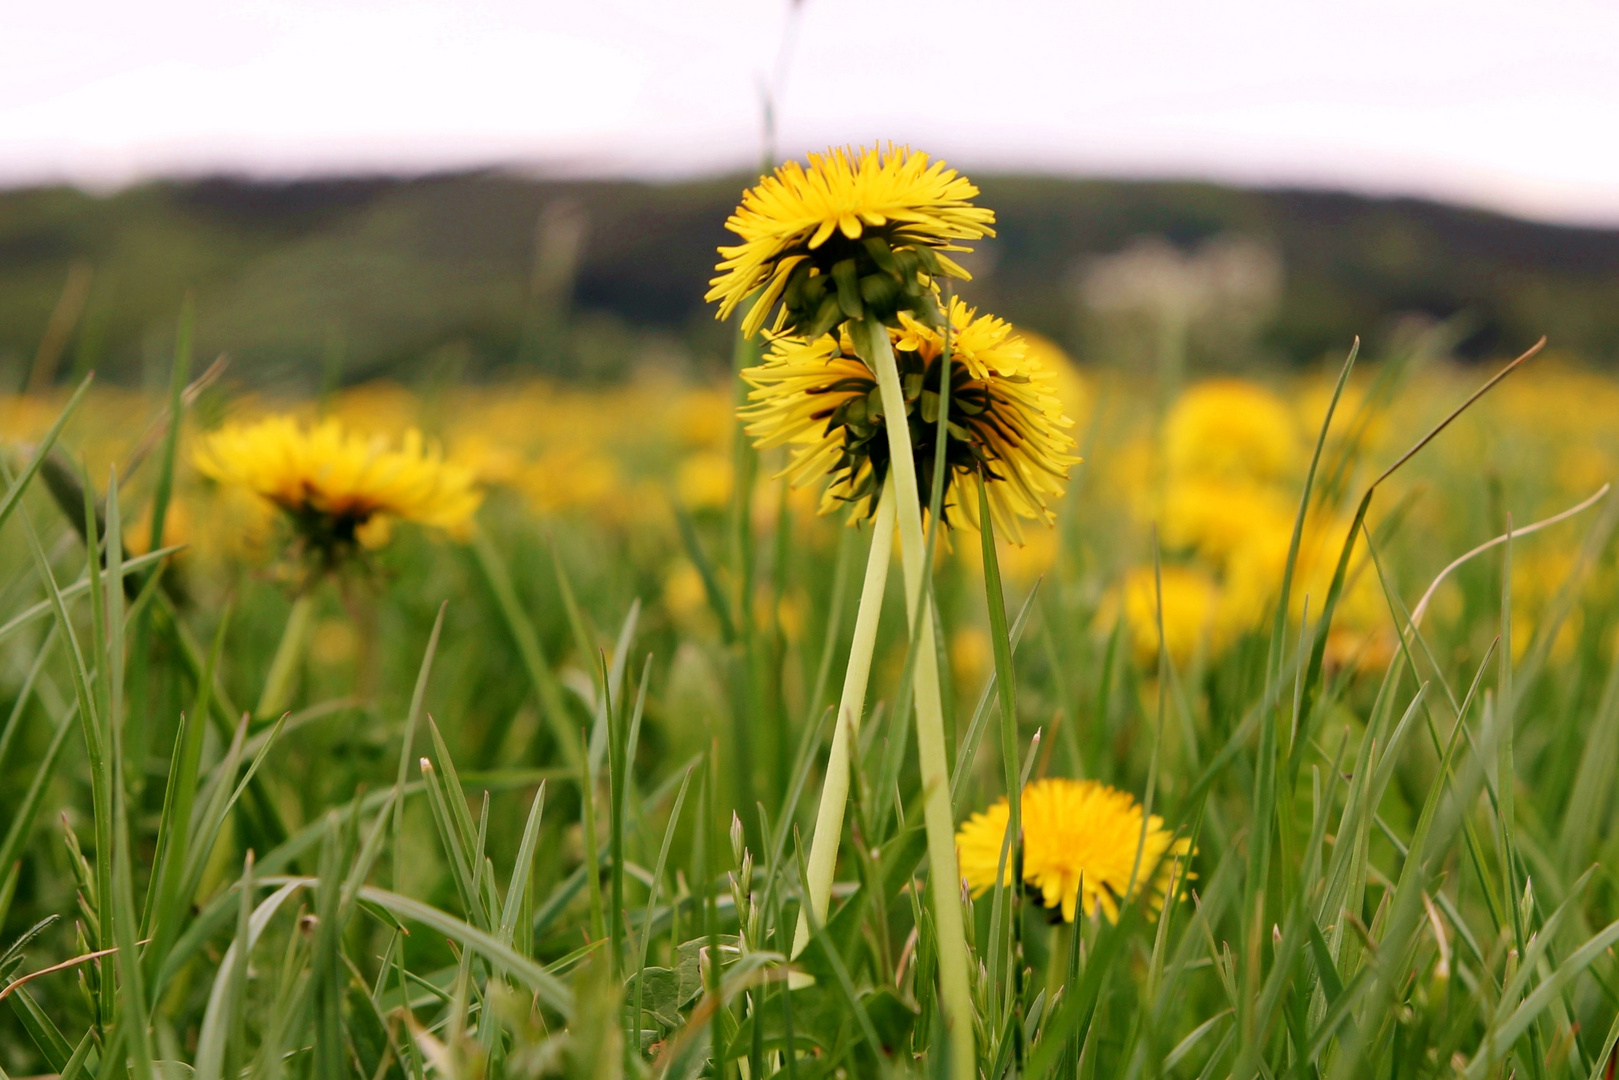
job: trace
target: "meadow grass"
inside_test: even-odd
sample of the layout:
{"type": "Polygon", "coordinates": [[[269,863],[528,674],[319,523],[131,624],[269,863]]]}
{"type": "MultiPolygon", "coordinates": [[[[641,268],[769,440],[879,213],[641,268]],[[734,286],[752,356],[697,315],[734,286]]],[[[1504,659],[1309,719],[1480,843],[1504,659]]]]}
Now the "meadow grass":
{"type": "MultiPolygon", "coordinates": [[[[9,1075],[177,1077],[951,1076],[912,707],[921,660],[904,627],[927,607],[912,588],[886,589],[864,722],[849,744],[850,797],[828,915],[805,909],[810,835],[871,532],[819,516],[734,429],[730,390],[656,383],[589,392],[532,384],[419,395],[379,386],[292,407],[384,433],[421,423],[490,491],[470,533],[452,538],[400,525],[388,545],[314,581],[291,568],[273,520],[196,476],[187,453],[194,431],[240,405],[217,386],[191,395],[185,347],[161,401],[82,387],[68,399],[13,399],[0,507],[0,761],[6,829],[0,844],[0,1064],[9,1075]],[[802,911],[809,943],[789,960],[802,911]]],[[[1619,1024],[1613,786],[1619,765],[1619,675],[1614,639],[1611,382],[1537,360],[1463,411],[1489,377],[1410,354],[1290,380],[1283,397],[1250,383],[1194,386],[1164,413],[1157,386],[1064,370],[1085,456],[1053,528],[1014,548],[987,531],[928,529],[926,553],[949,782],[943,791],[956,824],[1035,776],[1091,777],[1127,791],[1194,847],[1160,915],[1139,901],[1067,924],[1023,889],[992,889],[964,904],[976,1074],[985,1077],[1610,1077],[1619,1024]]],[[[1002,858],[1020,880],[1021,848],[1007,842],[1002,858]]]]}

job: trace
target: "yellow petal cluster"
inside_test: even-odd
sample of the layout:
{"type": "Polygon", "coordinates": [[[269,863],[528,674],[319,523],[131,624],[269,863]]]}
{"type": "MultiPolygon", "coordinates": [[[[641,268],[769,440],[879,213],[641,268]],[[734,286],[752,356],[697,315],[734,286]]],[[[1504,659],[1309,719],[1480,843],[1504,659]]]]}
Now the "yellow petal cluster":
{"type": "MultiPolygon", "coordinates": [[[[1038,892],[1046,908],[1059,909],[1064,920],[1072,923],[1081,909],[1089,917],[1099,910],[1116,923],[1122,906],[1144,895],[1152,912],[1162,911],[1166,895],[1187,879],[1181,863],[1191,852],[1190,841],[1167,832],[1159,815],[1148,816],[1143,843],[1142,808],[1131,795],[1095,781],[1046,778],[1027,785],[1021,798],[1024,885],[1038,892]]],[[[962,876],[976,897],[994,886],[1010,814],[1005,797],[986,810],[975,814],[958,830],[957,847],[962,876]]],[[[1011,858],[1001,882],[1011,884],[1011,858]]]]}
{"type": "Polygon", "coordinates": [[[230,423],[202,437],[193,457],[199,471],[218,482],[247,489],[282,508],[305,538],[323,544],[373,541],[385,537],[387,520],[410,521],[456,533],[465,532],[482,498],[471,469],[446,461],[438,450],[427,446],[418,430],[407,430],[399,447],[346,429],[339,420],[329,419],[307,426],[290,416],[272,416],[254,422],[230,423]]]}
{"type": "Polygon", "coordinates": [[[1299,467],[1302,447],[1293,411],[1275,393],[1252,382],[1236,379],[1212,379],[1196,385],[1180,396],[1165,419],[1164,438],[1167,464],[1172,475],[1275,481],[1299,467]]]}
{"type": "MultiPolygon", "coordinates": [[[[1062,494],[1070,467],[1076,463],[1070,421],[1054,389],[1054,375],[1032,357],[1007,322],[980,314],[957,299],[949,307],[953,336],[946,488],[946,521],[959,517],[978,525],[977,491],[956,492],[956,481],[970,481],[979,467],[984,470],[992,515],[999,534],[1020,544],[1022,520],[1054,521],[1050,505],[1062,494]]],[[[889,451],[876,379],[845,338],[827,335],[811,340],[778,336],[764,363],[742,373],[754,389],[740,415],[759,449],[791,445],[793,454],[784,473],[796,486],[830,480],[821,506],[825,513],[847,502],[870,514],[887,473],[889,451]]],[[[922,502],[929,499],[935,454],[939,369],[943,354],[943,334],[903,316],[903,326],[890,333],[912,422],[913,449],[922,502]]]]}
{"type": "MultiPolygon", "coordinates": [[[[746,192],[725,226],[742,241],[719,249],[721,259],[705,300],[719,302],[718,317],[725,318],[756,289],[765,288],[744,322],[744,333],[750,337],[762,328],[771,309],[781,298],[795,266],[814,259],[835,235],[852,242],[877,231],[891,248],[924,247],[937,251],[963,251],[954,242],[992,235],[993,211],[971,204],[978,187],[924,153],[893,147],[830,148],[823,154],[810,154],[808,168],[795,161],[787,162],[746,192]]],[[[933,256],[945,274],[967,280],[967,272],[943,255],[933,256]]]]}
{"type": "MultiPolygon", "coordinates": [[[[950,306],[952,330],[951,350],[953,359],[964,365],[973,379],[983,380],[996,376],[1009,378],[1044,370],[1044,366],[1032,358],[1027,342],[1004,320],[987,313],[980,315],[959,297],[953,297],[950,306]]],[[[900,313],[901,332],[893,337],[894,348],[901,351],[920,352],[931,358],[942,354],[943,334],[906,313],[900,313]]],[[[1054,376],[1042,374],[1042,381],[1050,382],[1054,376]]]]}

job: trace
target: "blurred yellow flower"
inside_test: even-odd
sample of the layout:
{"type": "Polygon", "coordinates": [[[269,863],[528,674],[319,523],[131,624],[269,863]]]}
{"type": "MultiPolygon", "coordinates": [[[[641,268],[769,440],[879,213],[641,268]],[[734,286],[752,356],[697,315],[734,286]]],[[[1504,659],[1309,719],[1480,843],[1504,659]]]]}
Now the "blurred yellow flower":
{"type": "Polygon", "coordinates": [[[680,463],[677,472],[676,485],[682,504],[690,510],[723,509],[730,501],[733,488],[733,464],[728,455],[713,451],[702,451],[685,457],[680,463]]]}
{"type": "Polygon", "coordinates": [[[586,446],[564,446],[547,452],[519,473],[515,483],[538,512],[549,513],[578,509],[589,509],[609,500],[622,491],[618,467],[612,459],[586,446]]]}
{"type": "MultiPolygon", "coordinates": [[[[1268,630],[1284,576],[1292,529],[1292,521],[1252,532],[1228,556],[1218,623],[1220,635],[1229,641],[1248,631],[1268,630]]],[[[1392,616],[1375,568],[1369,561],[1363,539],[1358,545],[1346,572],[1344,589],[1337,602],[1327,646],[1327,657],[1334,665],[1352,663],[1361,670],[1375,670],[1385,664],[1394,645],[1392,616]]],[[[1303,535],[1290,589],[1289,618],[1295,625],[1307,614],[1313,621],[1321,616],[1350,523],[1348,518],[1311,519],[1303,535]]]]}
{"type": "Polygon", "coordinates": [[[1255,537],[1290,536],[1297,511],[1278,488],[1240,479],[1228,480],[1194,477],[1169,481],[1161,521],[1164,546],[1172,549],[1191,548],[1217,566],[1225,566],[1236,551],[1252,543],[1255,537]]]}
{"type": "Polygon", "coordinates": [[[703,387],[686,389],[679,394],[678,404],[667,412],[675,434],[683,444],[696,448],[723,449],[731,432],[734,414],[734,398],[729,389],[703,387]]]}
{"type": "MultiPolygon", "coordinates": [[[[1165,647],[1175,665],[1185,665],[1203,648],[1211,655],[1217,654],[1226,642],[1219,617],[1221,590],[1214,578],[1196,567],[1171,564],[1162,566],[1162,598],[1165,647]]],[[[1159,652],[1157,587],[1152,566],[1131,568],[1121,585],[1106,595],[1097,612],[1101,629],[1110,632],[1121,612],[1126,622],[1129,642],[1138,661],[1145,666],[1155,665],[1159,652]]]]}
{"type": "Polygon", "coordinates": [[[967,687],[978,686],[993,665],[993,647],[988,633],[979,626],[962,626],[951,635],[949,651],[951,668],[958,682],[967,687]]]}
{"type": "MultiPolygon", "coordinates": [[[[1160,912],[1171,889],[1178,893],[1187,876],[1181,864],[1191,853],[1190,841],[1167,832],[1159,815],[1148,816],[1143,838],[1143,809],[1131,795],[1094,781],[1047,778],[1028,784],[1021,797],[1021,824],[1024,838],[1023,883],[1038,892],[1046,908],[1060,909],[1062,920],[1073,923],[1079,911],[1091,917],[1100,909],[1110,922],[1117,922],[1120,908],[1145,894],[1151,913],[1160,912]]],[[[961,874],[976,897],[994,886],[1010,814],[1005,796],[987,810],[973,815],[957,832],[957,845],[961,874]]],[[[1002,884],[1011,883],[1010,852],[1002,884]]]]}
{"type": "Polygon", "coordinates": [[[1594,492],[1605,483],[1612,483],[1619,479],[1619,460],[1612,448],[1595,446],[1588,441],[1562,447],[1557,457],[1554,474],[1558,487],[1566,494],[1582,496],[1594,492]]]}
{"type": "Polygon", "coordinates": [[[58,416],[60,410],[49,401],[39,396],[13,395],[0,395],[0,441],[13,444],[30,442],[44,435],[58,416]]]}
{"type": "Polygon", "coordinates": [[[452,462],[471,471],[481,485],[511,484],[515,482],[522,470],[523,458],[510,445],[468,425],[464,425],[452,431],[448,440],[451,450],[449,457],[452,462]]]}
{"type": "Polygon", "coordinates": [[[342,618],[326,618],[317,623],[311,636],[309,656],[314,662],[324,667],[339,667],[352,661],[359,652],[360,639],[357,631],[350,620],[342,618]]]}
{"type": "Polygon", "coordinates": [[[1267,480],[1279,479],[1299,464],[1300,445],[1294,414],[1280,398],[1260,385],[1233,379],[1219,379],[1198,384],[1183,394],[1171,409],[1164,423],[1163,436],[1168,469],[1172,476],[1234,477],[1267,480]]]}
{"type": "MultiPolygon", "coordinates": [[[[190,544],[197,531],[190,500],[176,492],[171,497],[166,507],[160,547],[167,547],[190,544]]],[[[143,555],[151,550],[151,538],[153,505],[149,500],[136,519],[124,527],[124,546],[131,555],[143,555]]],[[[187,549],[176,553],[175,558],[189,553],[187,549]]]]}
{"type": "Polygon", "coordinates": [[[718,317],[724,319],[751,293],[764,287],[742,325],[747,337],[757,333],[779,302],[783,305],[775,329],[815,337],[867,311],[890,324],[896,312],[931,307],[934,279],[941,275],[967,279],[968,273],[940,252],[964,250],[954,243],[993,234],[994,213],[971,203],[979,190],[964,178],[921,153],[891,146],[885,151],[878,148],[837,148],[809,156],[809,168],[788,161],[747,191],[726,226],[742,243],[718,249],[722,260],[705,299],[719,302],[718,317]]]}
{"type": "MultiPolygon", "coordinates": [[[[802,589],[794,589],[780,596],[776,605],[776,621],[783,638],[787,643],[796,644],[802,640],[810,608],[808,599],[802,589]]],[[[760,605],[761,615],[765,609],[764,605],[760,605]]],[[[767,625],[760,629],[768,629],[767,625]]]]}
{"type": "MultiPolygon", "coordinates": [[[[1358,451],[1375,450],[1382,446],[1392,433],[1387,410],[1379,409],[1367,411],[1365,394],[1354,382],[1345,386],[1336,406],[1328,445],[1333,446],[1338,440],[1354,437],[1358,451]]],[[[1305,381],[1292,395],[1300,435],[1312,442],[1318,436],[1336,385],[1336,378],[1316,377],[1305,381]]]]}
{"type": "Polygon", "coordinates": [[[394,381],[378,379],[347,388],[336,395],[330,406],[329,415],[350,429],[397,437],[420,426],[421,402],[417,395],[394,381]]]}
{"type": "Polygon", "coordinates": [[[687,628],[709,611],[707,592],[701,574],[690,561],[682,559],[677,562],[665,574],[662,592],[663,605],[675,623],[687,628]]]}
{"type": "Polygon", "coordinates": [[[1160,511],[1158,498],[1157,442],[1148,432],[1138,428],[1115,440],[1109,440],[1091,465],[1093,492],[1101,501],[1127,509],[1137,520],[1152,521],[1160,511]]]}
{"type": "Polygon", "coordinates": [[[384,537],[388,521],[397,518],[464,534],[482,498],[468,469],[446,462],[438,451],[425,446],[419,432],[407,431],[400,449],[390,449],[385,441],[348,431],[334,418],[307,428],[289,416],[274,416],[252,423],[231,423],[200,438],[193,462],[204,475],[225,485],[246,488],[285,511],[303,541],[328,560],[357,545],[373,544],[384,537]]]}
{"type": "MultiPolygon", "coordinates": [[[[1527,541],[1513,544],[1511,598],[1512,605],[1511,634],[1514,660],[1521,659],[1535,639],[1546,632],[1559,595],[1579,568],[1579,550],[1571,544],[1537,543],[1527,541]]],[[[1558,628],[1549,648],[1550,658],[1558,663],[1572,658],[1585,623],[1581,601],[1607,598],[1611,582],[1605,572],[1588,570],[1586,580],[1575,583],[1579,591],[1558,628]]]]}
{"type": "MultiPolygon", "coordinates": [[[[1022,585],[1028,585],[1049,572],[1056,563],[1060,552],[1060,536],[1057,528],[1039,530],[1029,535],[1024,545],[1008,544],[999,545],[997,555],[1000,572],[1005,580],[1022,585]]],[[[981,557],[977,565],[982,569],[981,557]]]]}

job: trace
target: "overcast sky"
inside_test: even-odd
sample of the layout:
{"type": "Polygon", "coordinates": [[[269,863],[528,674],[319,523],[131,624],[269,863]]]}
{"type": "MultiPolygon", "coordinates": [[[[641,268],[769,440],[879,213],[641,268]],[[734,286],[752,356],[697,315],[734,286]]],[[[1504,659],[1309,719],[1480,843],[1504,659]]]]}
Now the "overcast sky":
{"type": "Polygon", "coordinates": [[[1111,3],[1051,0],[805,0],[794,19],[780,0],[143,0],[10,3],[0,24],[0,184],[62,179],[102,188],[153,175],[226,171],[281,175],[514,164],[549,172],[679,176],[756,166],[763,147],[760,117],[764,88],[775,91],[781,153],[876,139],[910,142],[970,169],[1204,178],[1434,196],[1556,220],[1619,224],[1619,4],[1609,0],[1291,0],[1133,0],[1111,3]]]}

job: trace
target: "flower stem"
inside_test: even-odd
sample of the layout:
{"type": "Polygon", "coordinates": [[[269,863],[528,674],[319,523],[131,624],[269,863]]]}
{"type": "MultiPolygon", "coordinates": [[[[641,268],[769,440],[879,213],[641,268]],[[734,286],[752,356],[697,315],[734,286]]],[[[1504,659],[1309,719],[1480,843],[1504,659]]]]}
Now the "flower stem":
{"type": "Polygon", "coordinates": [[[922,602],[926,569],[920,500],[904,396],[886,327],[872,318],[849,325],[857,350],[877,377],[888,438],[905,577],[908,619],[917,650],[914,691],[918,757],[924,804],[924,820],[932,879],[930,894],[934,903],[942,1007],[950,1041],[952,1077],[969,1080],[977,1074],[967,949],[960,898],[961,880],[957,864],[941,694],[932,616],[922,602]]]}
{"type": "Polygon", "coordinates": [[[304,590],[295,598],[254,714],[258,720],[271,719],[283,712],[291,695],[298,666],[303,656],[315,609],[312,590],[304,590]]]}
{"type": "MultiPolygon", "coordinates": [[[[880,498],[871,538],[871,547],[864,579],[849,658],[836,715],[836,725],[829,754],[807,865],[807,898],[818,925],[826,921],[849,788],[851,749],[859,732],[878,625],[886,587],[895,526],[895,502],[891,477],[880,498]]],[[[800,910],[791,956],[797,957],[808,943],[811,920],[800,910]]]]}

